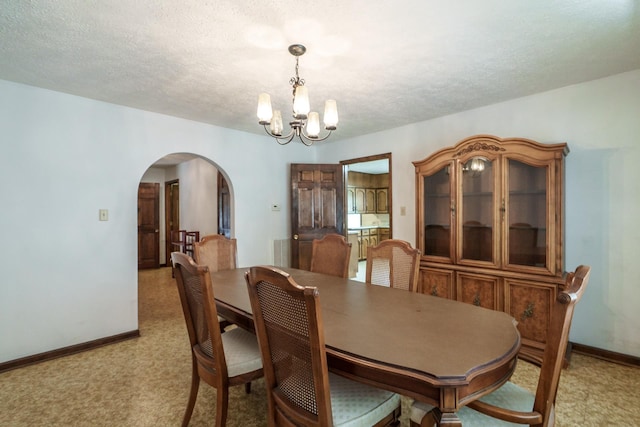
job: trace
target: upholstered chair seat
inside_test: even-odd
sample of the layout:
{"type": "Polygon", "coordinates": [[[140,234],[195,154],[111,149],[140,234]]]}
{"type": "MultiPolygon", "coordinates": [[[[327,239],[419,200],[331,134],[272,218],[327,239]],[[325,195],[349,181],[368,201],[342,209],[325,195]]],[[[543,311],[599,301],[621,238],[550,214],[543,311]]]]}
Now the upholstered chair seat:
{"type": "Polygon", "coordinates": [[[255,335],[245,330],[238,327],[234,327],[221,335],[222,343],[228,371],[228,376],[233,377],[243,373],[258,370],[262,368],[262,364],[261,353],[255,335]]]}
{"type": "Polygon", "coordinates": [[[400,395],[353,381],[335,374],[329,373],[330,398],[331,402],[333,423],[334,427],[373,426],[400,405],[400,395]]]}

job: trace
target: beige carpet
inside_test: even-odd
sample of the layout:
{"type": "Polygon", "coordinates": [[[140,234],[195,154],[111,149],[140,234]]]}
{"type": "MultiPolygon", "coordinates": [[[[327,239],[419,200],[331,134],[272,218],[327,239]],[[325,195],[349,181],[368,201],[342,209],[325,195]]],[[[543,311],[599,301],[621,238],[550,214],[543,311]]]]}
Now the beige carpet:
{"type": "MultiPolygon", "coordinates": [[[[70,426],[178,426],[181,422],[190,384],[190,356],[186,331],[177,292],[169,268],[141,272],[139,276],[139,314],[141,338],[7,372],[0,374],[0,427],[70,426]]],[[[557,403],[557,426],[640,426],[640,369],[622,366],[575,354],[570,369],[563,371],[557,403]]],[[[234,388],[231,392],[228,426],[265,426],[265,394],[263,381],[254,382],[251,395],[245,394],[243,387],[234,388]]],[[[190,426],[213,426],[215,411],[215,390],[202,383],[190,426]]],[[[537,368],[521,361],[512,381],[533,390],[537,379],[537,368]]],[[[407,426],[408,402],[404,399],[402,425],[407,426]]]]}

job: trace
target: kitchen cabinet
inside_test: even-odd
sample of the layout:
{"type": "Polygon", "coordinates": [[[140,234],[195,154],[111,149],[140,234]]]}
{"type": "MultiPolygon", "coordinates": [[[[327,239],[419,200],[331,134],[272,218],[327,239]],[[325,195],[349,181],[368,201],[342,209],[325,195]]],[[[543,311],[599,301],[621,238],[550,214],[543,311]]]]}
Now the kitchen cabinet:
{"type": "Polygon", "coordinates": [[[389,229],[385,227],[381,228],[375,227],[370,228],[350,229],[348,233],[354,233],[357,238],[357,248],[354,244],[351,251],[356,251],[359,260],[363,260],[367,258],[367,252],[369,247],[378,245],[383,240],[388,239],[390,234],[389,229]]]}
{"type": "Polygon", "coordinates": [[[388,228],[379,228],[378,231],[378,236],[379,242],[381,242],[390,238],[390,229],[388,228]]]}
{"type": "Polygon", "coordinates": [[[369,238],[369,245],[370,247],[377,246],[379,242],[379,239],[377,229],[373,230],[371,230],[369,238]]]}
{"type": "Polygon", "coordinates": [[[366,211],[366,190],[363,188],[355,188],[355,212],[358,213],[365,213],[366,211]]]}
{"type": "Polygon", "coordinates": [[[389,174],[370,174],[355,172],[348,172],[347,200],[347,212],[352,213],[389,213],[389,174]]]}
{"type": "Polygon", "coordinates": [[[355,188],[351,187],[347,187],[346,195],[347,203],[347,213],[356,213],[355,189],[355,188]]]}
{"type": "Polygon", "coordinates": [[[389,213],[388,202],[388,188],[370,188],[348,187],[346,192],[347,204],[347,213],[389,213]]]}
{"type": "Polygon", "coordinates": [[[389,210],[388,205],[388,188],[378,188],[375,190],[376,194],[376,213],[388,213],[389,210]]]}
{"type": "Polygon", "coordinates": [[[564,282],[564,159],[568,152],[567,144],[544,144],[521,138],[503,139],[486,135],[478,135],[461,141],[453,146],[442,149],[422,160],[415,162],[417,213],[417,246],[422,251],[420,291],[461,301],[491,309],[505,311],[516,318],[523,341],[522,356],[539,362],[544,347],[549,319],[548,307],[564,282]]]}
{"type": "Polygon", "coordinates": [[[376,213],[376,189],[370,188],[366,188],[364,189],[365,193],[365,213],[376,213]]]}

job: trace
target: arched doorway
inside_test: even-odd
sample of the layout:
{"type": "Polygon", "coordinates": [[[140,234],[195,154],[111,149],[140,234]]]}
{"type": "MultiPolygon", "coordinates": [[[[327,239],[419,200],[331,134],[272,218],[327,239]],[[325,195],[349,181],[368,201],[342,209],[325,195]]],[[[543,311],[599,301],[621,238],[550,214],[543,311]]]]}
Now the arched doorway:
{"type": "MultiPolygon", "coordinates": [[[[229,238],[233,233],[233,186],[226,173],[219,166],[209,159],[192,153],[175,153],[166,156],[153,163],[145,172],[139,184],[158,184],[161,189],[158,196],[158,243],[159,265],[169,265],[169,255],[172,250],[171,230],[185,230],[196,232],[199,237],[209,234],[224,234],[229,238]]],[[[141,212],[139,204],[138,209],[139,216],[141,212]]],[[[139,217],[138,226],[142,222],[139,217]]],[[[139,243],[139,256],[141,248],[139,243]]]]}

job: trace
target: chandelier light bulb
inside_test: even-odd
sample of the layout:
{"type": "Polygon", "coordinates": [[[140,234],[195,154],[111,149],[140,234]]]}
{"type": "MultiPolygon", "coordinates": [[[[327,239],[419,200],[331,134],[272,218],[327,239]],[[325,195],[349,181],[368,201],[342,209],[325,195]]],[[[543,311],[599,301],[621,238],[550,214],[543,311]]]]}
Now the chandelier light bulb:
{"type": "Polygon", "coordinates": [[[316,112],[310,112],[308,116],[308,120],[306,126],[306,131],[308,136],[312,138],[318,138],[320,131],[319,114],[316,112]]]}
{"type": "Polygon", "coordinates": [[[305,86],[298,86],[295,88],[295,92],[293,104],[293,111],[295,119],[306,119],[308,114],[310,110],[310,104],[309,100],[308,91],[305,86]]]}
{"type": "Polygon", "coordinates": [[[280,136],[282,135],[283,127],[282,116],[280,110],[276,110],[273,112],[273,116],[271,122],[270,128],[273,135],[280,136]]]}
{"type": "Polygon", "coordinates": [[[335,100],[327,100],[325,103],[324,118],[324,122],[326,130],[336,130],[338,122],[338,117],[337,104],[335,100]]]}
{"type": "Polygon", "coordinates": [[[262,93],[259,95],[258,102],[257,114],[259,121],[259,123],[264,125],[269,124],[271,120],[273,115],[271,103],[270,99],[270,95],[266,93],[262,93]]]}

